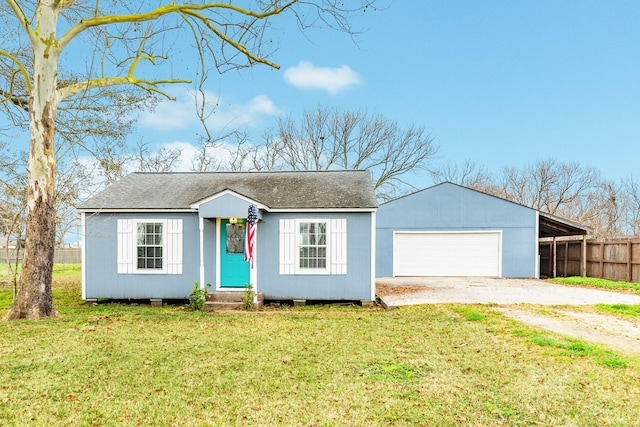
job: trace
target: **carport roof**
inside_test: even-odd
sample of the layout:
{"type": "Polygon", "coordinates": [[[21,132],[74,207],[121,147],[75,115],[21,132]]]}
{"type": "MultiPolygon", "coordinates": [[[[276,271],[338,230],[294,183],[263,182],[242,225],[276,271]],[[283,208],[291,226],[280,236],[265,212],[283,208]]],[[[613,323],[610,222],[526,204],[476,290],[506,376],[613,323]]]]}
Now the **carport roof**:
{"type": "Polygon", "coordinates": [[[586,235],[590,231],[588,227],[567,219],[559,217],[539,211],[539,238],[550,237],[560,237],[582,235],[586,235]]]}

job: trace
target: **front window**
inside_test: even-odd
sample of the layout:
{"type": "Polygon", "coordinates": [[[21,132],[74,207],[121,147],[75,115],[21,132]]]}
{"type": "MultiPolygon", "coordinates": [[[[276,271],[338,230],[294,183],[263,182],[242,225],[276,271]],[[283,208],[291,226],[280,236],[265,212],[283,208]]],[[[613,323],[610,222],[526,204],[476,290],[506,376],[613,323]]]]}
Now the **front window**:
{"type": "Polygon", "coordinates": [[[304,269],[327,269],[327,224],[324,222],[301,222],[299,225],[299,268],[304,269]]]}
{"type": "Polygon", "coordinates": [[[163,223],[138,223],[137,228],[137,269],[163,270],[163,223]]]}

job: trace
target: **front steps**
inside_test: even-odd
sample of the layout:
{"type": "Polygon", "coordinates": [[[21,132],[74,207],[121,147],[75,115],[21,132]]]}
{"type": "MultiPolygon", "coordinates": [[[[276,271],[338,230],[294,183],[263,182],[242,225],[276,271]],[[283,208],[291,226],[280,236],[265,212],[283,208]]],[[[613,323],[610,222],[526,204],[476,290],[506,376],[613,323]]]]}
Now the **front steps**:
{"type": "MultiPolygon", "coordinates": [[[[243,299],[246,293],[245,291],[220,291],[218,292],[212,292],[208,294],[207,300],[205,303],[205,310],[210,311],[218,311],[241,310],[243,309],[243,299]]],[[[254,306],[254,310],[261,308],[264,302],[264,295],[261,293],[257,293],[257,302],[254,306]]]]}

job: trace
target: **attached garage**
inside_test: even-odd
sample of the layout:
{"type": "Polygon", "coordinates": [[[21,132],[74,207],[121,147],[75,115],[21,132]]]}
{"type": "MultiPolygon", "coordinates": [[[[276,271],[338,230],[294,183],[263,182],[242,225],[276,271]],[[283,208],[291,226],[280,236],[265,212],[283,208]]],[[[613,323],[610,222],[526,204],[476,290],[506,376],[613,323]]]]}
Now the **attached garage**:
{"type": "Polygon", "coordinates": [[[426,232],[413,231],[395,231],[393,238],[393,276],[460,276],[501,277],[501,244],[502,236],[500,231],[426,232]]]}

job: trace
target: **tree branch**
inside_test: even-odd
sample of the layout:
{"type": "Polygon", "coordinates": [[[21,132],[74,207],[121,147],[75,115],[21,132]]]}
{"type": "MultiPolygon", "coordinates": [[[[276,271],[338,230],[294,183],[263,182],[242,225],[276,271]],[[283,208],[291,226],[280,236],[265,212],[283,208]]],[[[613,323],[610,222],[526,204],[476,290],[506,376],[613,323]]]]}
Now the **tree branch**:
{"type": "Polygon", "coordinates": [[[21,26],[25,31],[29,37],[32,43],[34,41],[35,35],[30,26],[30,23],[28,19],[21,8],[15,0],[7,0],[7,2],[13,11],[21,26]]]}
{"type": "Polygon", "coordinates": [[[61,101],[77,94],[94,88],[128,84],[133,84],[145,90],[159,94],[171,100],[175,100],[175,98],[155,87],[162,84],[185,83],[190,83],[189,80],[174,79],[160,80],[145,80],[136,78],[134,75],[135,68],[141,59],[149,60],[151,63],[155,63],[153,57],[145,55],[136,57],[129,68],[127,77],[120,77],[100,78],[92,79],[59,89],[59,94],[61,101]]]}
{"type": "MultiPolygon", "coordinates": [[[[140,22],[155,20],[163,16],[175,13],[196,13],[196,11],[203,11],[213,9],[227,9],[249,17],[253,17],[257,19],[262,19],[282,13],[300,0],[293,0],[279,8],[275,8],[261,13],[242,8],[234,5],[221,3],[206,3],[201,5],[189,4],[174,4],[161,6],[149,12],[143,13],[124,15],[114,15],[98,17],[82,20],[71,28],[60,38],[59,43],[60,49],[64,49],[68,43],[81,33],[90,28],[94,27],[114,24],[140,22]]],[[[15,0],[10,0],[10,3],[15,3],[15,0]]]]}
{"type": "Polygon", "coordinates": [[[280,69],[280,66],[263,58],[256,56],[240,43],[228,37],[214,26],[211,22],[211,20],[196,12],[190,11],[184,11],[183,14],[186,15],[191,16],[199,20],[210,30],[223,41],[226,42],[245,55],[251,61],[258,63],[262,63],[276,69],[280,69]]]}
{"type": "Polygon", "coordinates": [[[23,110],[27,112],[29,111],[28,99],[21,97],[16,95],[11,92],[7,92],[1,89],[0,90],[0,95],[13,104],[23,110]]]}

